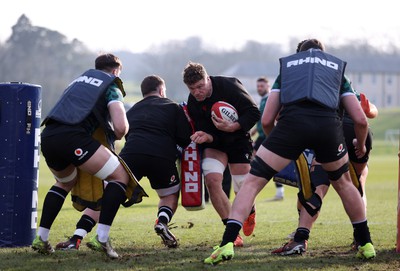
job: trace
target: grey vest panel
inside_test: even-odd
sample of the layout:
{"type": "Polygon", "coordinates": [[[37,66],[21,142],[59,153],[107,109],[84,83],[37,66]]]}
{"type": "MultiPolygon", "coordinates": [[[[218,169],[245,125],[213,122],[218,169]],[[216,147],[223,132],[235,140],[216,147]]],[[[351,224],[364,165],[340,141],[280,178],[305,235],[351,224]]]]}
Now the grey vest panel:
{"type": "Polygon", "coordinates": [[[340,90],[346,64],[347,63],[335,57],[320,50],[310,49],[310,50],[302,52],[286,57],[280,59],[281,69],[281,86],[280,99],[283,106],[301,101],[308,100],[336,110],[339,105],[340,90]]]}
{"type": "Polygon", "coordinates": [[[65,124],[72,125],[80,123],[90,114],[99,98],[104,94],[108,87],[117,77],[99,70],[91,69],[82,74],[81,76],[73,81],[64,92],[62,96],[43,122],[44,123],[50,118],[65,124]]]}

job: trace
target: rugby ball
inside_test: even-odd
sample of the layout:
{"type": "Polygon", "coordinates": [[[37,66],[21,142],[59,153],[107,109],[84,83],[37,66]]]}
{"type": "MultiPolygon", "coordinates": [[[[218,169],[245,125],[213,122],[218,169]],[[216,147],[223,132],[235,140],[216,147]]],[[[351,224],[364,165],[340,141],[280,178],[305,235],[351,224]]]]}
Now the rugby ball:
{"type": "Polygon", "coordinates": [[[238,113],[236,109],[230,104],[226,102],[221,101],[217,101],[219,102],[214,103],[211,109],[211,116],[214,117],[223,118],[221,119],[227,120],[231,122],[234,122],[238,120],[238,113]]]}

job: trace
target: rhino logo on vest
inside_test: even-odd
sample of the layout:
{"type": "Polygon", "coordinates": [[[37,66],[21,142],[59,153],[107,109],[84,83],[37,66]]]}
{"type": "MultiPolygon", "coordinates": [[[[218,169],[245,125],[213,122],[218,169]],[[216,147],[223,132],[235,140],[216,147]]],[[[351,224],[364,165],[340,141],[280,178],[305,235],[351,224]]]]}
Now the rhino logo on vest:
{"type": "Polygon", "coordinates": [[[338,70],[338,64],[331,61],[325,60],[327,59],[322,59],[318,57],[305,57],[307,58],[294,60],[287,62],[287,68],[291,67],[292,66],[296,66],[307,63],[316,64],[320,64],[329,68],[331,68],[335,70],[338,70]]]}
{"type": "Polygon", "coordinates": [[[103,82],[104,81],[93,77],[89,77],[85,75],[83,75],[74,80],[71,84],[75,83],[76,82],[81,82],[96,86],[96,87],[100,87],[103,82]]]}

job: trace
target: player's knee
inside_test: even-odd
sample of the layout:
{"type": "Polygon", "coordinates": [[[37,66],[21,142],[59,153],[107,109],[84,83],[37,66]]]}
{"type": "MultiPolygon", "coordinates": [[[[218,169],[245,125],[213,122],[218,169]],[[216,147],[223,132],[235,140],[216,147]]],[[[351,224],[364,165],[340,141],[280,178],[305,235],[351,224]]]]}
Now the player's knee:
{"type": "Polygon", "coordinates": [[[73,172],[69,175],[65,177],[58,177],[54,175],[55,179],[59,182],[63,184],[65,184],[69,183],[74,180],[77,176],[77,170],[78,169],[74,168],[73,172]]]}
{"type": "Polygon", "coordinates": [[[180,185],[179,184],[174,186],[166,188],[155,189],[159,197],[162,198],[170,196],[171,198],[174,197],[170,195],[176,195],[176,199],[178,199],[178,197],[180,189],[180,185]]]}
{"type": "Polygon", "coordinates": [[[203,173],[205,176],[209,174],[210,173],[216,173],[223,174],[225,170],[225,165],[218,160],[213,158],[204,158],[202,161],[202,169],[203,173]]]}
{"type": "Polygon", "coordinates": [[[298,194],[298,197],[299,201],[301,204],[309,214],[309,215],[314,216],[319,212],[322,206],[322,200],[320,196],[316,193],[314,192],[310,198],[309,199],[305,199],[303,194],[301,190],[298,194]]]}
{"type": "Polygon", "coordinates": [[[102,180],[103,180],[110,176],[117,168],[120,164],[118,159],[115,155],[111,155],[107,161],[100,170],[96,173],[95,174],[96,177],[102,180]]]}
{"type": "Polygon", "coordinates": [[[232,180],[235,194],[236,193],[237,193],[242,185],[242,184],[244,181],[246,175],[232,175],[232,180]]]}
{"type": "Polygon", "coordinates": [[[323,169],[321,165],[315,165],[314,164],[313,169],[310,173],[311,180],[313,184],[317,187],[317,186],[324,185],[329,186],[330,184],[329,178],[327,172],[323,169]]]}
{"type": "Polygon", "coordinates": [[[326,171],[329,179],[332,181],[335,181],[339,179],[342,175],[348,171],[349,171],[349,165],[350,164],[346,163],[339,168],[339,169],[332,171],[326,171]]]}
{"type": "Polygon", "coordinates": [[[270,180],[277,172],[277,171],[272,168],[261,159],[261,158],[257,156],[256,155],[254,159],[251,163],[251,167],[250,172],[252,175],[270,180]]]}

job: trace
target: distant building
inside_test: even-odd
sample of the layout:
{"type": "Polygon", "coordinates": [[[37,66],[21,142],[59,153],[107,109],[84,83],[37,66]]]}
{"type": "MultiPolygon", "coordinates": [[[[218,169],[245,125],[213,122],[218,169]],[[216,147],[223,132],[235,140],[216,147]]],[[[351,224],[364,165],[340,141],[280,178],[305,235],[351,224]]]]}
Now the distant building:
{"type": "Polygon", "coordinates": [[[365,93],[369,100],[379,108],[387,108],[400,107],[400,61],[397,59],[390,60],[368,61],[355,61],[348,64],[347,71],[346,73],[351,80],[354,88],[359,92],[365,93]]]}
{"type": "MultiPolygon", "coordinates": [[[[349,61],[346,70],[346,75],[352,82],[353,88],[360,92],[365,93],[369,100],[379,108],[387,108],[400,107],[400,61],[398,59],[377,59],[376,61],[369,59],[358,61],[349,61]]],[[[271,88],[279,72],[279,62],[277,59],[276,63],[264,62],[261,61],[241,62],[224,71],[223,75],[236,77],[240,80],[257,103],[259,102],[260,98],[257,93],[256,88],[256,82],[257,78],[263,76],[267,77],[270,82],[271,88]]]]}

